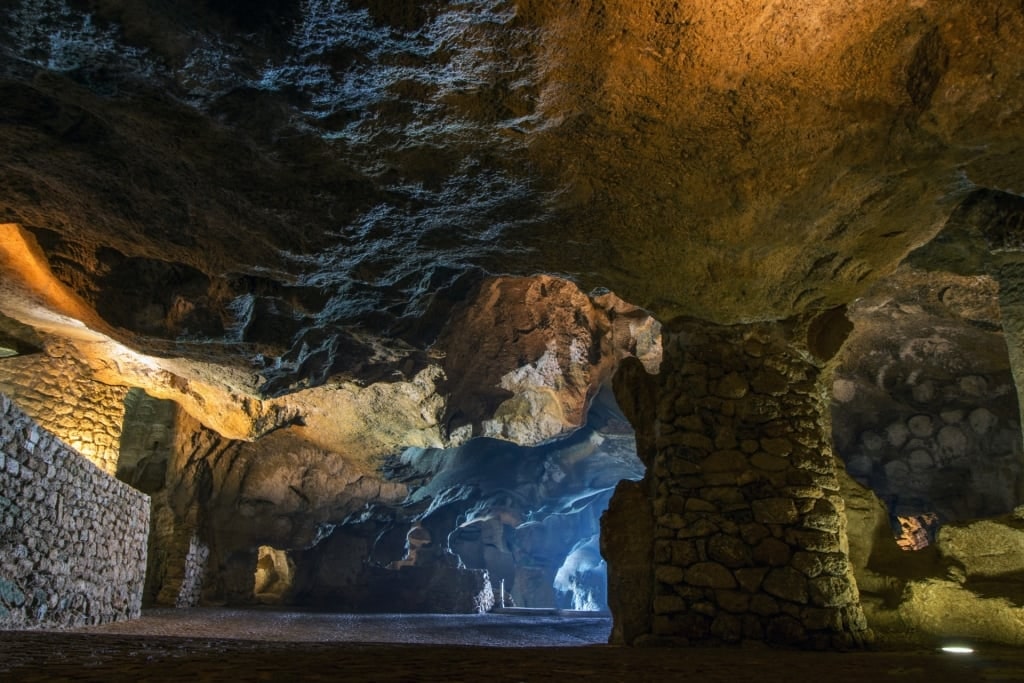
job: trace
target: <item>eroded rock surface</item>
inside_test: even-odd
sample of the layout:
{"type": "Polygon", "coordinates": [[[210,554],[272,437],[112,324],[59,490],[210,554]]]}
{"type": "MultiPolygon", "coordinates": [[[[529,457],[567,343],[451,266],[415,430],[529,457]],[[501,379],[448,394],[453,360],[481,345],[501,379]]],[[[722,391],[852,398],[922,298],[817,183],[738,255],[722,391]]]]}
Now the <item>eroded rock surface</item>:
{"type": "Polygon", "coordinates": [[[843,500],[837,496],[817,371],[838,351],[849,328],[844,305],[857,327],[835,385],[839,450],[855,475],[877,485],[894,512],[936,507],[948,518],[1007,511],[1021,500],[1020,419],[1013,420],[1013,377],[1024,377],[1019,193],[1024,191],[1024,8],[997,0],[834,3],[499,0],[225,2],[10,0],[0,3],[0,314],[0,356],[44,351],[12,362],[0,382],[45,425],[75,431],[45,409],[53,387],[90,411],[88,431],[107,465],[129,387],[180,406],[163,488],[156,473],[146,480],[158,502],[153,532],[167,552],[150,595],[189,605],[204,591],[221,599],[249,599],[261,544],[312,553],[296,575],[322,579],[344,561],[337,588],[374,557],[383,572],[414,570],[422,587],[452,569],[449,533],[520,601],[556,585],[578,588],[595,566],[593,538],[584,535],[558,566],[546,541],[562,532],[525,518],[569,494],[605,490],[590,480],[544,501],[557,470],[512,477],[515,504],[500,501],[497,484],[468,483],[491,443],[502,462],[563,464],[513,446],[586,448],[596,397],[622,359],[633,355],[655,370],[660,320],[685,318],[697,349],[675,349],[683,364],[651,383],[633,363],[618,391],[637,427],[640,458],[656,471],[611,508],[620,521],[634,508],[652,519],[611,528],[652,534],[619,547],[619,591],[640,584],[644,610],[617,614],[616,637],[849,644],[866,630],[843,562],[843,500]],[[401,485],[383,480],[381,458],[411,447],[423,454],[401,485]],[[906,255],[938,234],[941,250],[911,264],[956,276],[891,275],[906,255]],[[657,551],[658,565],[623,558],[623,547],[657,551]],[[67,368],[83,381],[70,388],[50,380],[67,368]],[[995,351],[1000,325],[1010,343],[1009,363],[995,351]],[[941,493],[971,474],[968,495],[941,493]],[[400,511],[406,484],[414,510],[400,511]]]}
{"type": "Polygon", "coordinates": [[[953,637],[1016,645],[1024,642],[1024,563],[1021,556],[1024,540],[1020,507],[1013,514],[942,526],[935,542],[922,550],[908,552],[899,548],[893,537],[888,511],[878,498],[846,475],[840,477],[844,497],[848,506],[850,559],[861,593],[861,601],[869,624],[885,641],[929,644],[953,637]]]}
{"type": "Polygon", "coordinates": [[[739,3],[664,7],[655,1],[565,5],[544,0],[424,4],[406,12],[374,3],[294,2],[253,13],[189,2],[91,3],[85,11],[59,0],[5,3],[5,218],[29,228],[61,262],[60,275],[111,324],[162,339],[222,339],[247,342],[268,361],[269,389],[283,391],[339,373],[386,373],[404,360],[381,358],[356,327],[387,336],[399,357],[437,333],[436,308],[464,293],[478,267],[494,272],[569,274],[589,286],[602,286],[665,317],[681,313],[722,321],[777,318],[848,301],[934,233],[954,207],[975,187],[1016,188],[1024,182],[1019,166],[1022,52],[1013,44],[1024,15],[993,0],[896,5],[878,0],[856,7],[797,8],[782,0],[756,6],[739,3]]]}

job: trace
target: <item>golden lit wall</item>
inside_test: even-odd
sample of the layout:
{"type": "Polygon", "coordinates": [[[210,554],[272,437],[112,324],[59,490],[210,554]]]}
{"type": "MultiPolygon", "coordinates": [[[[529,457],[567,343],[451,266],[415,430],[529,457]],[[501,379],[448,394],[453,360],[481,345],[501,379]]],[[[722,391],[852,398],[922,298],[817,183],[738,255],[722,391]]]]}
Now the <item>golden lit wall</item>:
{"type": "Polygon", "coordinates": [[[124,401],[127,387],[106,385],[92,380],[90,373],[77,357],[72,346],[50,340],[43,353],[0,360],[0,392],[9,395],[17,406],[39,424],[54,434],[105,472],[112,475],[116,473],[119,444],[124,415],[124,401]]]}

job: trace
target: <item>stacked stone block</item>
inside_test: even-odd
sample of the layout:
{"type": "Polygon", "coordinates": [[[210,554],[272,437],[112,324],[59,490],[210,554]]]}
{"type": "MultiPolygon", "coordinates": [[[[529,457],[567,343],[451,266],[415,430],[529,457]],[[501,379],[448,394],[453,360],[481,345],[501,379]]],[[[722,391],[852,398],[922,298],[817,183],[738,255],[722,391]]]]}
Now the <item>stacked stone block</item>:
{"type": "MultiPolygon", "coordinates": [[[[633,641],[738,643],[747,639],[822,649],[857,646],[868,634],[846,550],[844,503],[840,496],[818,368],[806,351],[788,338],[789,331],[782,324],[720,327],[696,321],[677,325],[678,332],[664,337],[665,357],[655,388],[657,412],[653,425],[633,424],[650,432],[641,442],[650,444],[652,462],[645,485],[653,498],[652,599],[649,633],[636,636],[633,641]]],[[[628,519],[609,519],[608,525],[629,524],[628,519]]],[[[615,560],[609,557],[610,573],[616,572],[615,560]]]]}
{"type": "Polygon", "coordinates": [[[894,515],[917,515],[936,512],[942,522],[959,521],[1007,513],[1016,506],[1024,475],[1021,457],[1021,438],[1015,405],[1010,416],[1000,416],[980,402],[1013,403],[1013,397],[1002,394],[976,398],[973,406],[959,389],[970,382],[986,386],[992,385],[982,376],[966,376],[935,391],[930,388],[939,384],[931,381],[917,386],[929,391],[915,391],[918,401],[884,412],[877,410],[863,413],[862,430],[842,453],[848,471],[856,480],[876,493],[894,515]]]}
{"type": "Polygon", "coordinates": [[[13,398],[19,408],[40,425],[57,436],[108,474],[116,474],[121,432],[124,416],[124,401],[128,388],[108,385],[93,381],[92,373],[69,343],[49,338],[44,353],[6,359],[0,365],[0,390],[13,398]]]}
{"type": "Polygon", "coordinates": [[[0,628],[58,627],[100,624],[139,616],[145,571],[150,498],[106,474],[25,416],[6,396],[0,395],[0,628]]]}

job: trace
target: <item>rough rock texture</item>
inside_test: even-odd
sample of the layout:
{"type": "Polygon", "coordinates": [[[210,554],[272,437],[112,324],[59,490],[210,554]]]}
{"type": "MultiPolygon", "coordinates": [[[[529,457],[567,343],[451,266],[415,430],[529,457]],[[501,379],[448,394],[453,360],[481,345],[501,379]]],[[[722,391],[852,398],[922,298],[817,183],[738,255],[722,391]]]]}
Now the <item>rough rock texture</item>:
{"type": "MultiPolygon", "coordinates": [[[[626,510],[648,495],[653,516],[649,607],[617,615],[616,633],[630,642],[650,632],[819,644],[862,631],[844,571],[817,567],[842,539],[842,506],[832,487],[826,421],[810,378],[841,343],[847,327],[842,311],[937,233],[947,254],[997,284],[1014,376],[1024,383],[1024,332],[1018,193],[1024,192],[1024,7],[998,0],[831,3],[496,0],[213,2],[190,0],[2,0],[0,12],[0,313],[45,338],[63,338],[86,369],[71,396],[95,383],[175,401],[198,426],[180,420],[154,527],[166,552],[155,594],[190,602],[209,546],[210,596],[251,598],[259,545],[305,549],[368,502],[403,498],[376,471],[381,459],[408,448],[447,449],[476,434],[539,445],[580,431],[599,388],[625,352],[645,357],[658,328],[623,299],[667,320],[682,316],[748,330],[767,320],[769,355],[758,356],[726,333],[696,350],[737,366],[682,367],[657,383],[653,401],[639,372],[630,372],[631,417],[651,473],[609,517],[624,587],[636,585],[647,560],[623,560],[626,510]],[[704,512],[713,518],[742,513],[780,534],[754,540],[721,529],[685,540],[677,535],[704,512]],[[701,467],[700,478],[756,477],[756,482],[698,485],[692,472],[662,472],[669,460],[701,467]],[[825,550],[810,547],[801,524],[828,536],[825,550]],[[664,560],[669,529],[686,559],[664,560]],[[815,478],[799,496],[789,478],[815,478]],[[840,596],[843,604],[799,607],[840,596]]],[[[949,516],[1019,504],[1019,451],[1009,447],[1010,403],[944,406],[920,396],[887,404],[885,443],[913,444],[875,459],[874,416],[859,408],[841,446],[870,478],[892,477],[887,497],[945,486],[948,471],[974,477],[967,501],[945,496],[949,516]],[[986,456],[963,467],[963,453],[980,449],[986,456]]],[[[398,529],[385,556],[418,568],[448,513],[446,534],[473,504],[453,486],[438,491],[437,529],[409,557],[393,552],[413,529],[398,529]]],[[[931,380],[940,393],[1007,386],[1001,370],[958,372],[931,380]]],[[[520,589],[551,569],[530,549],[513,575],[520,589]]],[[[3,322],[0,356],[40,347],[3,322]]],[[[36,378],[18,374],[10,388],[31,403],[36,378]]],[[[481,516],[479,538],[497,539],[500,514],[481,516]]],[[[995,338],[985,330],[958,338],[986,349],[995,338]]],[[[508,577],[507,544],[494,543],[492,557],[508,577]]],[[[594,542],[581,540],[577,566],[587,566],[594,542]]],[[[907,380],[922,362],[911,353],[907,380]]],[[[33,414],[50,426],[44,403],[33,414]]]]}
{"type": "Polygon", "coordinates": [[[957,581],[934,578],[907,583],[898,609],[871,613],[872,623],[883,629],[891,623],[894,628],[894,640],[899,637],[927,642],[956,638],[1004,644],[1020,647],[1024,642],[1024,628],[1020,625],[1024,619],[1024,593],[1019,586],[1008,591],[1006,585],[962,585],[957,581]]]}
{"type": "Polygon", "coordinates": [[[444,350],[445,391],[450,392],[445,427],[449,434],[468,426],[471,435],[505,439],[523,445],[535,445],[573,431],[584,423],[591,397],[608,381],[621,357],[636,356],[654,373],[660,360],[660,325],[645,311],[629,305],[610,294],[591,300],[569,281],[543,276],[534,278],[498,278],[485,281],[469,306],[454,314],[435,347],[444,350]],[[508,359],[519,359],[511,370],[508,359]]]}
{"type": "MultiPolygon", "coordinates": [[[[632,431],[606,391],[595,398],[584,427],[567,439],[535,447],[522,447],[495,439],[474,439],[455,449],[409,449],[387,462],[384,471],[392,482],[408,485],[409,493],[397,506],[382,501],[339,522],[321,543],[290,555],[296,566],[294,597],[298,604],[315,606],[324,602],[353,609],[369,610],[378,591],[402,578],[422,584],[428,577],[459,576],[451,569],[460,567],[487,572],[496,606],[606,610],[606,565],[597,548],[598,518],[619,481],[642,477],[642,467],[634,453],[632,431]],[[418,571],[400,573],[410,567],[418,571]]],[[[392,604],[390,597],[382,596],[383,604],[392,604]]]]}
{"type": "Polygon", "coordinates": [[[942,526],[933,544],[922,550],[908,552],[899,548],[893,537],[886,508],[878,498],[847,475],[840,476],[847,509],[850,558],[868,623],[879,638],[886,641],[928,644],[953,638],[962,638],[1020,646],[1024,639],[1024,529],[1020,508],[1012,515],[942,526]]]}
{"type": "Polygon", "coordinates": [[[254,443],[225,440],[182,412],[178,414],[173,456],[167,468],[166,489],[154,497],[155,517],[161,521],[154,533],[165,539],[150,571],[161,578],[146,591],[159,604],[190,602],[181,596],[194,594],[198,583],[208,600],[252,600],[258,547],[266,545],[281,549],[298,549],[314,545],[336,525],[371,502],[397,503],[405,496],[405,486],[384,481],[380,475],[338,454],[314,449],[293,430],[281,430],[254,443]]]}
{"type": "MultiPolygon", "coordinates": [[[[820,325],[759,325],[723,327],[681,319],[664,338],[663,373],[648,380],[644,394],[623,392],[622,403],[644,438],[637,438],[641,456],[651,463],[641,485],[651,499],[650,569],[645,579],[652,587],[652,604],[642,604],[631,595],[613,597],[612,604],[628,608],[615,614],[614,635],[624,643],[705,641],[731,643],[749,639],[818,648],[857,645],[869,637],[847,553],[845,510],[829,442],[819,363],[807,349],[823,350],[820,325]],[[653,414],[641,407],[657,400],[653,414]]],[[[631,517],[645,512],[624,502],[638,499],[632,487],[617,495],[604,518],[604,533],[612,540],[639,531],[631,517]]],[[[617,561],[625,560],[624,581],[612,581],[609,588],[626,589],[641,576],[643,559],[628,559],[620,548],[608,556],[612,576],[619,576],[617,561]]],[[[643,549],[639,538],[629,546],[643,549]]]]}
{"type": "Polygon", "coordinates": [[[269,390],[284,391],[342,372],[364,376],[400,368],[444,322],[430,314],[464,294],[478,267],[503,272],[569,274],[666,316],[683,313],[721,321],[772,318],[848,301],[936,231],[953,207],[978,185],[1013,189],[1023,178],[1017,166],[1024,58],[1012,42],[1024,15],[993,0],[897,5],[879,0],[850,7],[797,8],[784,1],[667,7],[655,2],[566,5],[545,0],[457,5],[430,3],[409,12],[339,2],[298,2],[252,14],[186,2],[92,3],[86,15],[57,0],[5,3],[5,198],[6,219],[31,228],[95,318],[140,336],[131,343],[156,350],[159,339],[178,339],[191,358],[207,353],[197,339],[238,343],[222,360],[257,362],[269,390]],[[355,326],[392,337],[391,354],[380,354],[355,326]]]}
{"type": "Polygon", "coordinates": [[[979,520],[971,522],[944,526],[938,534],[936,546],[941,556],[959,567],[968,581],[977,580],[1005,578],[1022,582],[1020,588],[1024,589],[1024,508],[1018,508],[1014,515],[1007,515],[1000,518],[979,520]]]}
{"type": "Polygon", "coordinates": [[[931,273],[905,268],[848,309],[855,328],[841,353],[833,386],[833,425],[836,448],[854,478],[877,493],[893,516],[933,514],[943,523],[1003,514],[1018,506],[1024,486],[1024,465],[1016,388],[1001,324],[997,284],[990,277],[931,273]]]}
{"type": "Polygon", "coordinates": [[[0,628],[60,627],[102,623],[137,617],[141,609],[149,518],[149,497],[112,478],[31,420],[0,393],[0,606],[0,628]]]}
{"type": "MultiPolygon", "coordinates": [[[[0,290],[0,305],[56,335],[71,335],[64,352],[78,357],[85,372],[104,384],[137,386],[156,398],[174,400],[195,418],[229,439],[251,440],[295,423],[307,427],[305,438],[312,447],[343,452],[363,462],[408,446],[433,447],[456,445],[475,432],[529,444],[567,434],[582,426],[588,403],[622,357],[638,355],[653,371],[660,355],[658,324],[649,314],[606,292],[590,299],[569,282],[551,277],[487,279],[464,306],[458,307],[432,354],[407,358],[389,377],[373,371],[360,381],[319,375],[313,386],[284,397],[267,398],[259,390],[260,376],[247,361],[244,368],[229,344],[202,343],[200,356],[187,344],[159,345],[155,356],[135,352],[120,342],[136,337],[99,319],[84,300],[59,281],[33,237],[14,226],[0,226],[0,257],[13,275],[0,290]],[[533,292],[528,301],[518,301],[522,292],[533,292]],[[467,420],[474,425],[468,429],[457,429],[467,420]],[[538,307],[524,314],[523,305],[538,307]]],[[[346,349],[333,346],[330,353],[315,354],[310,363],[334,362],[346,349]]]]}
{"type": "Polygon", "coordinates": [[[366,347],[339,329],[318,337],[310,322],[349,321],[401,329],[401,317],[427,310],[432,292],[451,287],[472,263],[503,271],[573,273],[667,317],[680,312],[712,319],[784,318],[809,306],[847,302],[869,281],[889,271],[907,251],[935,233],[945,215],[975,186],[1018,189],[1023,179],[1017,164],[1024,60],[1015,43],[1024,13],[995,0],[798,7],[787,1],[666,6],[657,1],[563,4],[549,0],[421,4],[396,10],[383,3],[295,2],[253,13],[189,2],[92,3],[90,19],[59,1],[7,3],[4,41],[8,143],[4,189],[10,220],[43,230],[67,256],[67,277],[97,298],[123,273],[139,281],[126,322],[137,329],[219,336],[221,330],[244,329],[252,341],[291,347],[293,361],[306,353],[280,334],[291,328],[312,352],[347,338],[363,360],[366,347]],[[233,302],[256,289],[252,316],[238,317],[233,302]],[[176,286],[159,289],[147,273],[174,272],[176,286]]]}

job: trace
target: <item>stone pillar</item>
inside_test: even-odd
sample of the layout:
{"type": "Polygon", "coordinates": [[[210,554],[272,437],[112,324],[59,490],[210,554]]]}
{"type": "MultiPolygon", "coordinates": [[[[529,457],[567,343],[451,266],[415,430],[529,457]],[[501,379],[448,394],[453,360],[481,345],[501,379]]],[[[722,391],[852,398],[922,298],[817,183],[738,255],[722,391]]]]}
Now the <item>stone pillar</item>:
{"type": "Polygon", "coordinates": [[[832,454],[827,394],[818,362],[808,350],[808,328],[818,344],[835,345],[829,326],[770,323],[724,327],[693,320],[677,322],[663,335],[664,355],[661,374],[647,381],[627,371],[642,386],[625,391],[628,381],[616,378],[617,397],[638,432],[638,450],[649,466],[645,480],[618,490],[601,529],[611,539],[629,537],[633,555],[609,549],[609,599],[616,620],[612,639],[625,644],[735,643],[748,640],[821,649],[855,647],[869,636],[847,552],[844,509],[832,454]],[[623,595],[617,592],[643,579],[650,588],[623,595]],[[635,502],[639,491],[646,493],[647,506],[635,502]],[[645,538],[650,558],[644,567],[645,538]]]}

